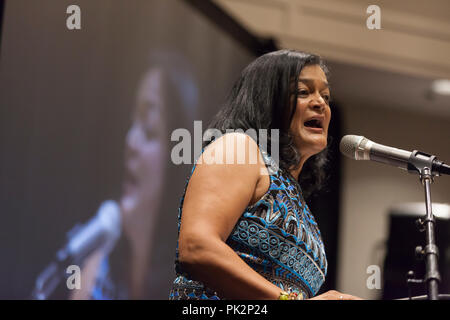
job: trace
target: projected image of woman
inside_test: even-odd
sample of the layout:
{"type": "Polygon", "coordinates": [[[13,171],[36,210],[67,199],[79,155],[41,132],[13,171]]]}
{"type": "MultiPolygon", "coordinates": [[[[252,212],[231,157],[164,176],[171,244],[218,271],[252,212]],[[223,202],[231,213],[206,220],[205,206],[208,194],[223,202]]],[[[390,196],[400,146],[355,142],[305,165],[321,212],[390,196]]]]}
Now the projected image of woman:
{"type": "MultiPolygon", "coordinates": [[[[170,133],[177,128],[189,128],[192,124],[197,106],[198,91],[192,73],[182,57],[173,53],[162,52],[152,55],[152,65],[143,76],[137,89],[136,104],[132,117],[132,123],[126,135],[124,161],[124,172],[120,204],[122,220],[122,239],[110,256],[101,251],[95,252],[83,266],[82,290],[76,290],[73,299],[138,299],[156,296],[149,287],[150,277],[161,277],[156,270],[151,270],[151,266],[158,265],[158,261],[152,261],[156,250],[172,252],[175,243],[158,243],[157,233],[174,227],[163,222],[169,220],[161,215],[174,215],[168,209],[174,201],[173,197],[174,185],[180,183],[170,177],[176,174],[177,168],[170,163],[170,133]]],[[[160,293],[161,297],[167,294],[167,291],[160,293]]],[[[161,268],[169,269],[170,264],[161,268]]]]}

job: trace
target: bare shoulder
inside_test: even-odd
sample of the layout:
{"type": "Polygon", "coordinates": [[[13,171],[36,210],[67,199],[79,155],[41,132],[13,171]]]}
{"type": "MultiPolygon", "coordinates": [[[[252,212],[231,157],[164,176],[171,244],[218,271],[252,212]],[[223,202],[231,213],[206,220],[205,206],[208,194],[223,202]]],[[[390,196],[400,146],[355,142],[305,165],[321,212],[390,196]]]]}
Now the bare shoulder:
{"type": "Polygon", "coordinates": [[[246,134],[237,132],[233,133],[228,133],[218,138],[207,146],[197,162],[196,167],[189,183],[188,192],[191,196],[194,192],[198,195],[202,194],[225,193],[236,198],[242,199],[240,205],[246,206],[252,204],[262,196],[267,191],[270,183],[262,155],[256,141],[246,134]]]}
{"type": "Polygon", "coordinates": [[[189,181],[183,206],[182,224],[185,231],[191,227],[197,229],[212,228],[219,233],[223,239],[227,238],[237,220],[245,209],[262,192],[260,187],[261,167],[262,156],[256,143],[251,137],[241,133],[229,133],[222,136],[207,146],[197,162],[196,167],[189,181]]]}
{"type": "Polygon", "coordinates": [[[263,161],[259,148],[255,140],[246,134],[238,132],[234,132],[232,133],[228,133],[216,139],[208,145],[198,161],[198,164],[215,165],[237,166],[242,170],[257,170],[263,161]]]}

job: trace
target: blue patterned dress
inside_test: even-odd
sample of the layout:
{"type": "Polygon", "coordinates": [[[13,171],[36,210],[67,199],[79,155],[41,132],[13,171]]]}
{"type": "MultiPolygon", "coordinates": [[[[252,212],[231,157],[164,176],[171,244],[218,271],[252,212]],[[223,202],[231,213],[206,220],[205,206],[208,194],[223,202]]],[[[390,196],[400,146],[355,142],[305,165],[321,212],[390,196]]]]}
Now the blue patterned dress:
{"type": "MultiPolygon", "coordinates": [[[[261,149],[262,155],[270,176],[270,186],[268,190],[255,204],[248,206],[241,216],[227,240],[227,244],[253,269],[282,290],[302,293],[305,299],[315,296],[326,279],[327,263],[324,246],[318,226],[305,201],[299,184],[289,172],[278,167],[276,163],[267,152],[261,149]]],[[[183,271],[178,263],[178,248],[177,246],[175,269],[177,274],[168,298],[172,300],[197,299],[222,299],[217,293],[200,282],[190,279],[189,275],[183,271]]],[[[180,230],[182,207],[187,186],[190,178],[195,168],[195,163],[187,180],[178,213],[178,230],[180,230]]]]}

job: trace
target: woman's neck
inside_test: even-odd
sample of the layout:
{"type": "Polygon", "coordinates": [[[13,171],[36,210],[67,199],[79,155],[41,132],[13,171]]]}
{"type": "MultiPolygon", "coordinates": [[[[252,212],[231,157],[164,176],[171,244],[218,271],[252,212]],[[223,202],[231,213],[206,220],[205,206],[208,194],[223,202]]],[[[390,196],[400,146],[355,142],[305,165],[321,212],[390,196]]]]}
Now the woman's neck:
{"type": "Polygon", "coordinates": [[[304,164],[309,157],[310,156],[302,156],[301,155],[300,160],[298,167],[294,169],[290,169],[289,172],[298,182],[298,179],[304,164]]]}

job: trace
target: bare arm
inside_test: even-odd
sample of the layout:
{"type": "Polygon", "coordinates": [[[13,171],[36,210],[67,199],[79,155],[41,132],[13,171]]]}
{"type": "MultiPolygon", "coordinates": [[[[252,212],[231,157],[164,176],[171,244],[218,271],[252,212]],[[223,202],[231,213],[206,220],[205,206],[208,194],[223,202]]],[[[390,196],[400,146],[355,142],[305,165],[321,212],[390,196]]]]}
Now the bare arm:
{"type": "MultiPolygon", "coordinates": [[[[224,297],[231,299],[277,299],[280,293],[280,289],[255,271],[242,260],[225,242],[241,215],[252,200],[260,177],[261,163],[255,164],[225,164],[208,164],[204,162],[197,165],[188,185],[183,206],[183,210],[179,240],[179,261],[194,279],[201,281],[224,297]]],[[[246,152],[257,147],[256,143],[246,135],[240,134],[232,134],[235,139],[234,147],[226,143],[225,135],[207,147],[203,155],[219,152],[223,145],[223,158],[225,163],[226,154],[244,152],[237,149],[238,142],[244,139],[246,152]]]]}

